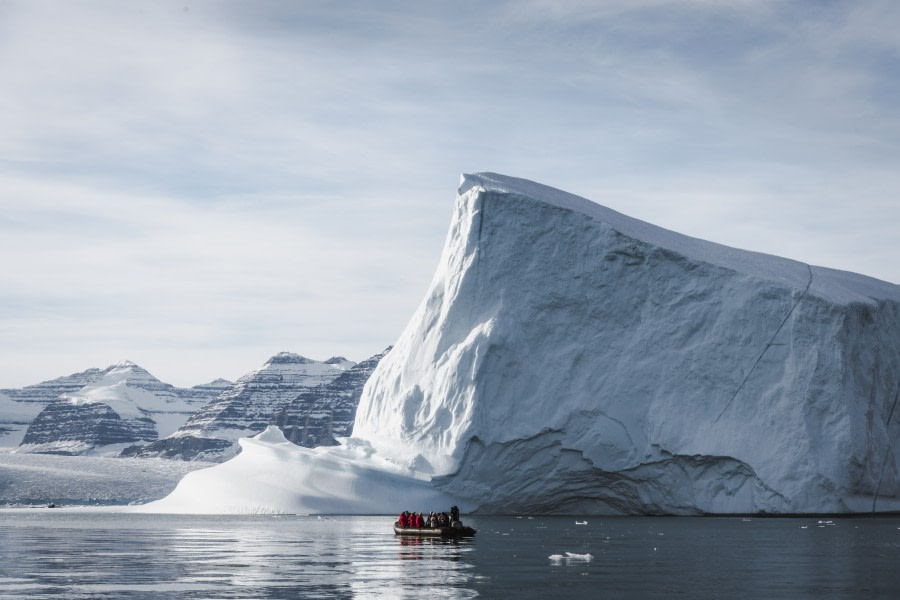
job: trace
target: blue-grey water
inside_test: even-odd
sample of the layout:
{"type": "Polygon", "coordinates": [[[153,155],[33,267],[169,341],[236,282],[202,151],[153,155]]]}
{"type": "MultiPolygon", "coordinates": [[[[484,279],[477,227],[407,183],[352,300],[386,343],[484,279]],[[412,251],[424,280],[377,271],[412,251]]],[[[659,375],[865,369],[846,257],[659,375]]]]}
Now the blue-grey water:
{"type": "Polygon", "coordinates": [[[208,517],[0,510],[0,598],[555,598],[900,598],[900,518],[794,519],[688,518],[586,518],[587,524],[576,525],[576,517],[479,517],[466,520],[480,531],[474,539],[438,541],[397,538],[391,530],[392,517],[343,517],[323,518],[290,516],[208,517]]]}

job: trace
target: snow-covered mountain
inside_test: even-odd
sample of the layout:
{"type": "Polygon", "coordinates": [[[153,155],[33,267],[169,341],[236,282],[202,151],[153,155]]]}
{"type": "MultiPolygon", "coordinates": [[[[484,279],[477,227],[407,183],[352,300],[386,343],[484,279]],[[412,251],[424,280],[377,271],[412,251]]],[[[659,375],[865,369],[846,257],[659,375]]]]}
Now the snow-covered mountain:
{"type": "Polygon", "coordinates": [[[391,352],[382,360],[367,383],[358,408],[352,437],[341,447],[309,449],[285,446],[273,431],[249,443],[256,452],[186,478],[151,510],[200,511],[210,501],[220,510],[268,509],[301,512],[390,512],[397,508],[359,491],[383,484],[420,491],[423,479],[466,511],[552,513],[644,514],[862,512],[900,509],[900,318],[900,286],[857,275],[697,240],[639,221],[567,193],[524,180],[486,173],[463,177],[442,259],[425,298],[391,352]],[[290,465],[291,485],[280,485],[278,475],[290,465]],[[226,508],[218,496],[241,498],[226,508]]]}
{"type": "Polygon", "coordinates": [[[295,444],[311,448],[338,444],[335,438],[350,436],[357,408],[364,385],[379,362],[391,350],[388,348],[382,352],[353,366],[331,381],[309,389],[301,393],[279,412],[272,422],[278,426],[286,438],[295,444]]]}
{"type": "Polygon", "coordinates": [[[3,393],[0,393],[0,448],[18,446],[22,441],[28,426],[42,409],[42,405],[37,403],[14,400],[3,393]]]}
{"type": "MultiPolygon", "coordinates": [[[[129,361],[123,361],[102,370],[90,370],[89,383],[76,390],[66,391],[45,406],[29,425],[18,451],[72,454],[79,454],[99,447],[153,440],[173,432],[199,408],[231,384],[223,380],[189,389],[181,389],[160,381],[144,369],[129,361]]],[[[59,389],[59,386],[43,386],[44,389],[59,389]]]]}
{"type": "Polygon", "coordinates": [[[64,394],[72,393],[92,383],[104,375],[106,370],[98,368],[91,368],[84,371],[46,381],[36,384],[16,389],[0,389],[0,393],[4,394],[14,400],[21,402],[36,403],[44,406],[64,394]]]}
{"type": "Polygon", "coordinates": [[[4,389],[0,390],[0,448],[18,446],[22,441],[29,425],[45,406],[63,394],[74,392],[102,376],[102,369],[92,368],[87,370],[22,388],[4,389]]]}
{"type": "Polygon", "coordinates": [[[201,408],[170,436],[150,444],[127,448],[122,456],[179,458],[185,460],[225,460],[240,450],[236,439],[261,432],[293,400],[306,389],[330,382],[356,364],[342,357],[335,357],[323,362],[312,360],[291,352],[282,352],[272,357],[262,366],[241,377],[232,387],[201,408]]]}

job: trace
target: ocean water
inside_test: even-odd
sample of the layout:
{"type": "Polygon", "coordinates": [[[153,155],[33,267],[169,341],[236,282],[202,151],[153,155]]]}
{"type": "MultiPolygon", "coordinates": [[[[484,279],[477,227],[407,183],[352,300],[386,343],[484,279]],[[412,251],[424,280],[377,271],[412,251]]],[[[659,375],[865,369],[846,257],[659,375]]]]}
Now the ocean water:
{"type": "Polygon", "coordinates": [[[38,509],[30,510],[0,510],[0,598],[500,598],[900,598],[900,519],[896,518],[715,518],[481,517],[464,519],[479,530],[475,538],[445,541],[398,538],[392,532],[393,517],[202,516],[141,515],[38,509]]]}

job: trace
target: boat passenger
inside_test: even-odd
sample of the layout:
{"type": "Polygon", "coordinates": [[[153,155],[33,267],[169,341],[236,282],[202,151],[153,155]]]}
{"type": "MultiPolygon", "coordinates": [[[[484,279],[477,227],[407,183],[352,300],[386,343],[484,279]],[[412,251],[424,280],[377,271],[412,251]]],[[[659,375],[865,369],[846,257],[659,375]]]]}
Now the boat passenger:
{"type": "Polygon", "coordinates": [[[423,516],[421,512],[419,512],[415,517],[415,527],[419,528],[423,528],[424,526],[424,521],[423,516]]]}
{"type": "Polygon", "coordinates": [[[406,528],[408,525],[408,513],[404,510],[400,515],[398,519],[398,523],[399,523],[401,527],[406,528]]]}

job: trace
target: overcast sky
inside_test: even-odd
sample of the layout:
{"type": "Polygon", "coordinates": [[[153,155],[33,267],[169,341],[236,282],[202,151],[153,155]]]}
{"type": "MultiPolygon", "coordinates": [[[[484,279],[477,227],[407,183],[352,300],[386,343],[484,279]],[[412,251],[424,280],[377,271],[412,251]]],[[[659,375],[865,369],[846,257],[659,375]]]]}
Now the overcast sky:
{"type": "Polygon", "coordinates": [[[16,387],[128,358],[167,382],[186,387],[222,376],[233,380],[284,349],[322,360],[337,354],[360,361],[394,342],[426,291],[446,236],[459,173],[489,170],[538,181],[689,235],[900,283],[900,3],[679,0],[539,0],[508,2],[263,2],[0,1],[0,387],[16,387]]]}

